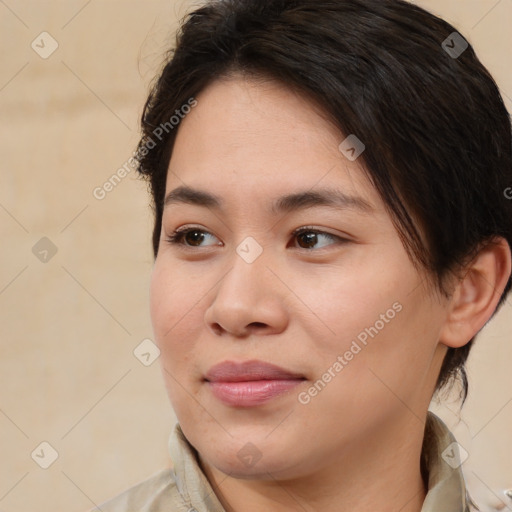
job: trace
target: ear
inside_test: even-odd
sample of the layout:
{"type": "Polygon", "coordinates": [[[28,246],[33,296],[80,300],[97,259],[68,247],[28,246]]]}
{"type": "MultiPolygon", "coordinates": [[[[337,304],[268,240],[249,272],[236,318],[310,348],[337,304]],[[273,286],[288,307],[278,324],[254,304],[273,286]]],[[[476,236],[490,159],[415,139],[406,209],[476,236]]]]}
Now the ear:
{"type": "Polygon", "coordinates": [[[459,348],[465,345],[479,332],[494,313],[511,273],[511,252],[510,247],[505,239],[500,237],[482,248],[474,259],[467,266],[463,271],[463,278],[458,280],[449,302],[448,314],[441,331],[440,343],[452,348],[459,348]]]}

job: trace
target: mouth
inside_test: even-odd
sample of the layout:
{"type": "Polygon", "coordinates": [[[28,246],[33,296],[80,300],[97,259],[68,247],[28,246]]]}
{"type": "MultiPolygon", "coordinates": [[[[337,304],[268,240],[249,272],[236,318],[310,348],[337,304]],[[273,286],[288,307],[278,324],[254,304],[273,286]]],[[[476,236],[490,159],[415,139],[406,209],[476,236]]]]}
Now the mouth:
{"type": "Polygon", "coordinates": [[[238,407],[249,407],[261,405],[288,392],[305,380],[305,376],[262,361],[253,360],[239,363],[231,361],[226,361],[212,367],[205,376],[205,382],[215,397],[227,405],[238,407]]]}

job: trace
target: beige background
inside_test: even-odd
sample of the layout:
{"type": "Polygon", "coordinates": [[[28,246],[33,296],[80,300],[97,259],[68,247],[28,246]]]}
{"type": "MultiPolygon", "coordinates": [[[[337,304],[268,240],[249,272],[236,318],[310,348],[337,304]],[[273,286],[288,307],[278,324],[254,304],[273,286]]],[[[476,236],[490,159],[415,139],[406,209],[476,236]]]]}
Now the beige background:
{"type": "MultiPolygon", "coordinates": [[[[92,195],[130,157],[138,138],[138,120],[149,84],[173,35],[177,21],[192,4],[186,1],[138,1],[92,0],[42,1],[0,0],[0,41],[3,55],[0,70],[0,225],[2,237],[0,276],[0,512],[84,511],[169,464],[166,441],[175,419],[168,403],[157,362],[145,367],[132,353],[143,339],[153,337],[148,312],[148,282],[152,264],[150,245],[151,217],[145,185],[131,173],[100,201],[92,195]],[[38,36],[46,30],[60,46],[45,60],[30,47],[34,39],[40,52],[51,48],[49,36],[38,36]],[[31,249],[43,237],[49,238],[58,251],[40,262],[49,246],[42,242],[37,256],[31,249]],[[48,442],[58,453],[58,459],[45,471],[36,462],[48,462],[51,451],[40,442],[48,442]]],[[[457,402],[434,407],[453,428],[469,456],[463,466],[473,493],[485,511],[505,500],[502,490],[512,487],[512,326],[510,301],[486,329],[473,352],[469,367],[471,392],[459,423],[457,402]]],[[[512,0],[426,0],[417,2],[451,21],[469,39],[498,82],[510,111],[512,92],[512,0]]]]}

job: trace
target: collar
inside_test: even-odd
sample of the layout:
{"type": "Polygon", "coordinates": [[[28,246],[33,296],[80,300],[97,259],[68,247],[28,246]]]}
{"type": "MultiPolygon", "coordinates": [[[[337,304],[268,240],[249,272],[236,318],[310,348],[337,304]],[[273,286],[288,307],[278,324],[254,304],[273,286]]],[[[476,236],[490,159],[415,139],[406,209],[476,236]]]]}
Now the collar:
{"type": "MultiPolygon", "coordinates": [[[[428,487],[427,494],[420,512],[469,512],[467,494],[461,467],[459,463],[460,459],[458,447],[454,437],[442,420],[428,410],[421,457],[423,465],[427,473],[428,487]]],[[[179,424],[176,424],[169,439],[169,450],[174,466],[174,478],[176,486],[183,504],[191,512],[226,512],[200,467],[196,450],[186,438],[179,424]]]]}
{"type": "Polygon", "coordinates": [[[469,501],[461,467],[460,456],[458,445],[453,435],[443,421],[429,410],[427,417],[422,453],[422,462],[428,474],[428,490],[421,512],[469,512],[469,501]]]}

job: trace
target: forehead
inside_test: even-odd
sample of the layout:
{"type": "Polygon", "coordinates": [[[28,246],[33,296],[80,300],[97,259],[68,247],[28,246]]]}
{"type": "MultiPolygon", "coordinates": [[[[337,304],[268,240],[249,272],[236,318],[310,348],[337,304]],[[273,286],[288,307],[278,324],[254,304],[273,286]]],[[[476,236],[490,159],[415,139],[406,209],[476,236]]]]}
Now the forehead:
{"type": "Polygon", "coordinates": [[[209,190],[216,195],[237,194],[241,200],[249,191],[254,194],[268,197],[325,187],[360,196],[370,204],[376,205],[380,203],[379,197],[364,173],[361,160],[350,161],[340,149],[340,144],[347,138],[326,117],[320,109],[302,96],[274,81],[259,81],[239,77],[215,81],[197,97],[197,106],[181,121],[172,153],[167,180],[167,191],[183,185],[209,190]]]}

